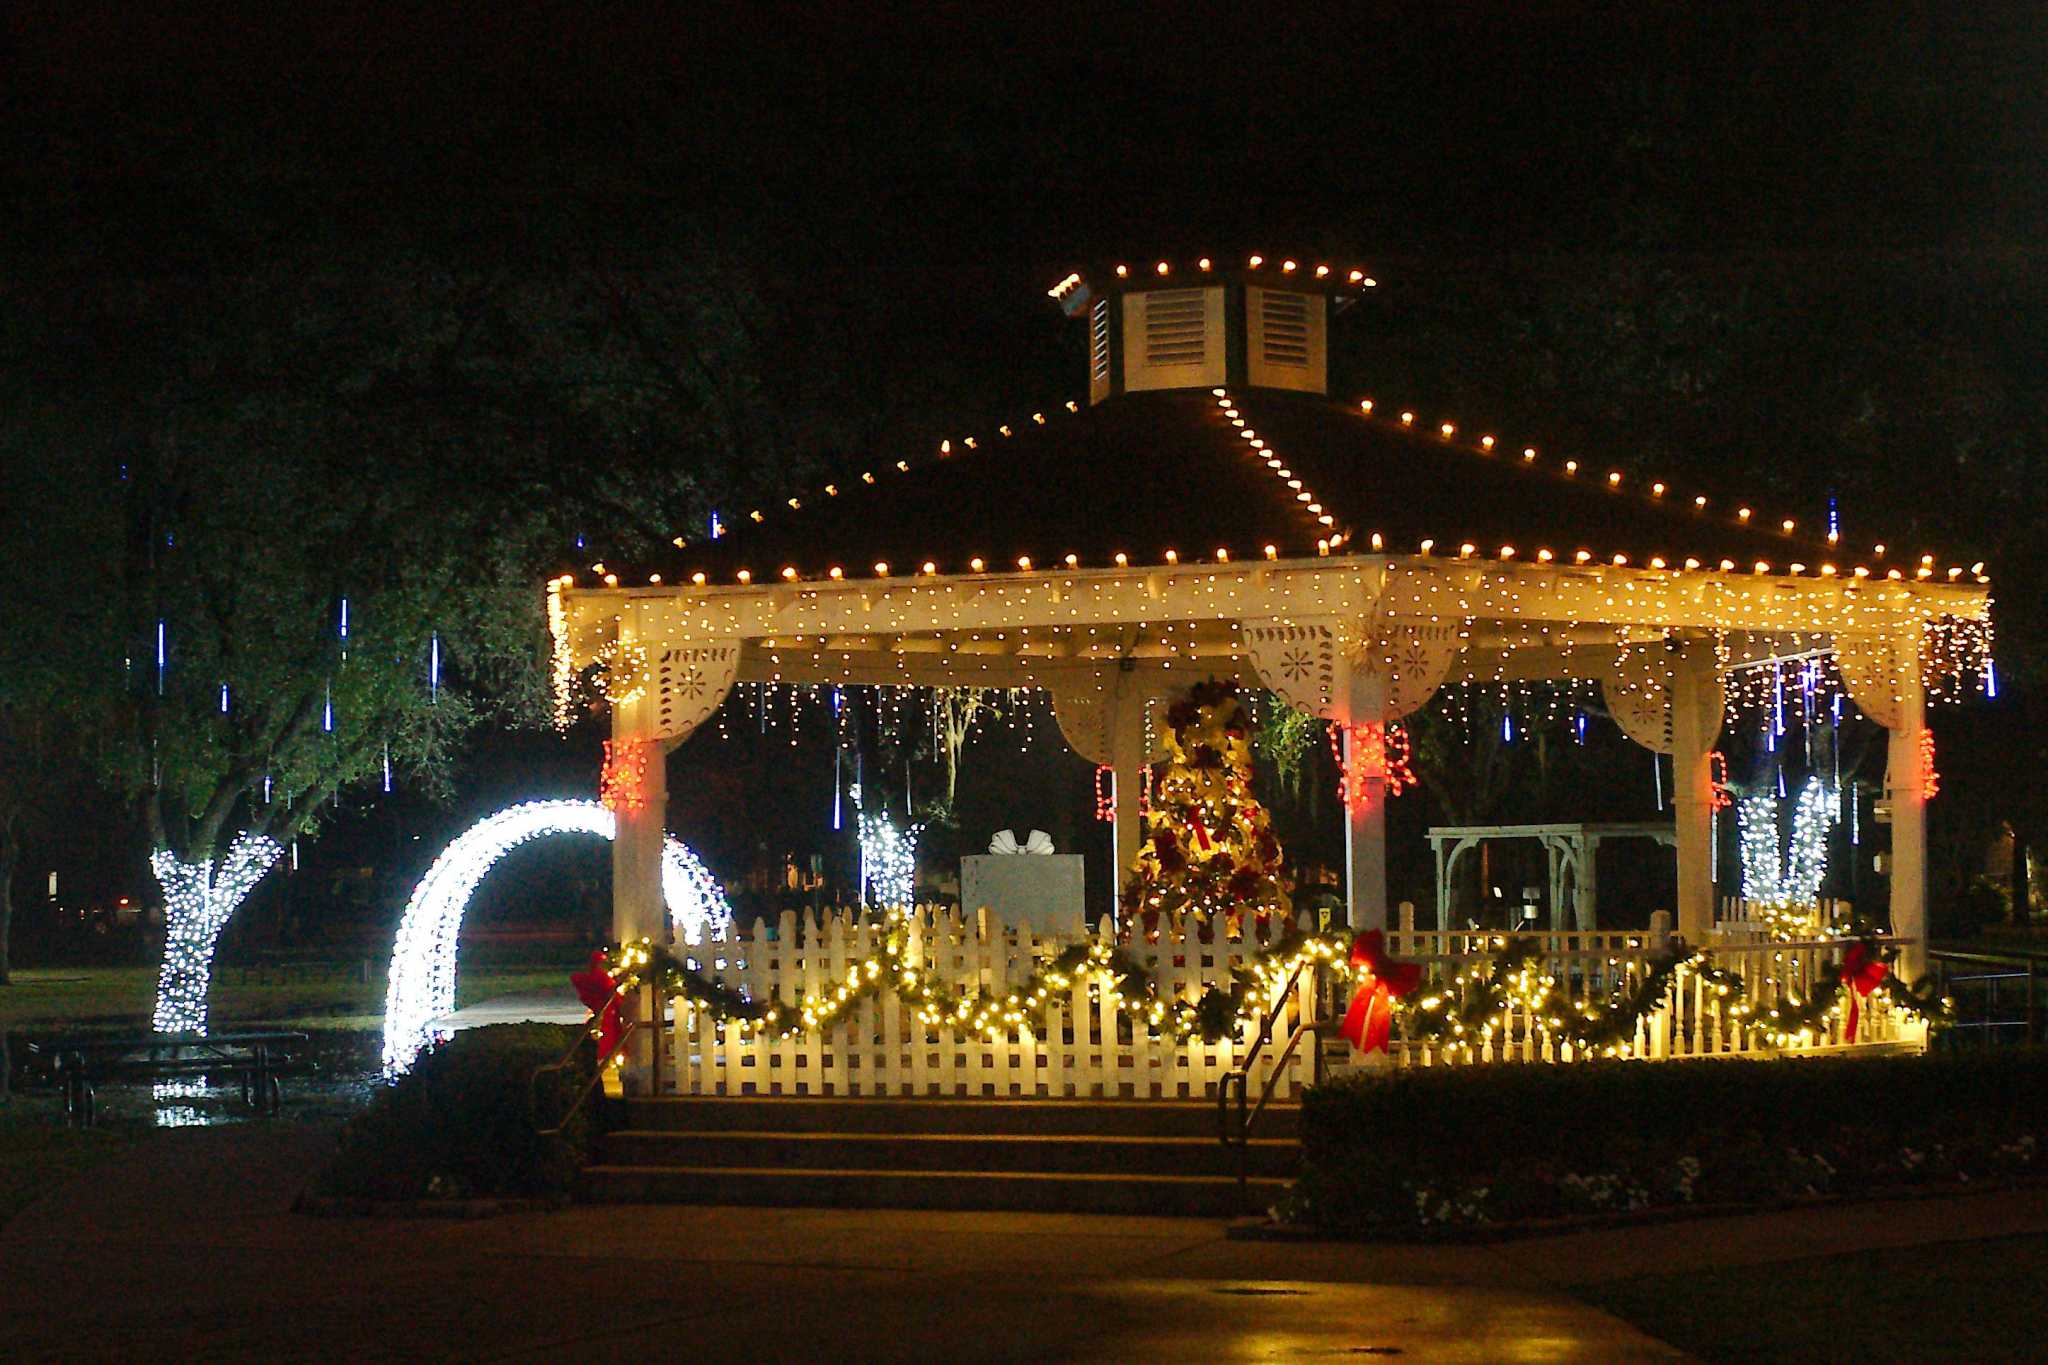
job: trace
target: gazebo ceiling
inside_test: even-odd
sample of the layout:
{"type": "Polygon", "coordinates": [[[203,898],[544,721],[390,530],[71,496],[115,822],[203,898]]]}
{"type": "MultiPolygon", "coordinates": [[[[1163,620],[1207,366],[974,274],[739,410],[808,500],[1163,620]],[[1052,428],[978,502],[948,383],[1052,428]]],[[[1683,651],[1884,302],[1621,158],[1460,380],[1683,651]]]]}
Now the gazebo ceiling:
{"type": "MultiPolygon", "coordinates": [[[[1855,558],[1763,511],[1699,500],[1681,489],[1645,484],[1474,435],[1418,425],[1410,416],[1314,394],[1267,389],[1180,390],[1124,394],[1094,406],[1066,405],[1032,415],[971,443],[953,440],[919,461],[877,462],[810,495],[741,516],[722,538],[687,542],[652,563],[608,566],[624,586],[906,576],[1193,562],[1369,553],[1793,573],[1851,572],[1855,558]]],[[[1881,577],[1892,563],[1866,554],[1861,558],[1881,577]]]]}

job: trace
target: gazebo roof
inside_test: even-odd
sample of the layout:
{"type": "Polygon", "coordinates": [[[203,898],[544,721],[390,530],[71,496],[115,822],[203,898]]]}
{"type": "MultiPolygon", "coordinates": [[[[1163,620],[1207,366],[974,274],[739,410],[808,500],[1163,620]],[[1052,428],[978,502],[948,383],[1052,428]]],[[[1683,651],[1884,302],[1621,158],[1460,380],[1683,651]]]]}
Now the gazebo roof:
{"type": "Polygon", "coordinates": [[[1659,485],[1642,485],[1487,437],[1429,427],[1361,402],[1265,388],[1176,390],[1124,394],[1092,406],[1067,404],[1030,415],[976,439],[952,439],[919,460],[879,461],[812,494],[741,517],[721,538],[686,541],[654,563],[616,568],[626,586],[655,581],[725,585],[745,581],[988,572],[1084,567],[1248,559],[1374,552],[1681,567],[1786,573],[1794,563],[1811,572],[1839,557],[1822,540],[1784,530],[1783,522],[1659,485]]]}
{"type": "MultiPolygon", "coordinates": [[[[1612,679],[1637,711],[1632,736],[1669,732],[1668,651],[1640,645],[1712,638],[1720,670],[1840,649],[1856,703],[1882,723],[1914,655],[1929,696],[1990,684],[1988,592],[1979,573],[1875,553],[1866,564],[1766,518],[1487,440],[1319,393],[1218,386],[1118,393],[1029,415],[989,435],[948,441],[918,461],[879,462],[786,505],[749,514],[726,536],[675,546],[654,564],[591,563],[595,584],[564,573],[548,584],[556,715],[570,715],[576,670],[600,664],[613,702],[658,697],[655,734],[688,735],[738,682],[1045,687],[1098,720],[1104,696],[1156,694],[1191,671],[1250,671],[1301,710],[1337,719],[1350,714],[1356,677],[1380,677],[1384,713],[1405,715],[1461,667],[1466,680],[1612,679]]],[[[1101,742],[1073,740],[1101,762],[1101,742]]]]}

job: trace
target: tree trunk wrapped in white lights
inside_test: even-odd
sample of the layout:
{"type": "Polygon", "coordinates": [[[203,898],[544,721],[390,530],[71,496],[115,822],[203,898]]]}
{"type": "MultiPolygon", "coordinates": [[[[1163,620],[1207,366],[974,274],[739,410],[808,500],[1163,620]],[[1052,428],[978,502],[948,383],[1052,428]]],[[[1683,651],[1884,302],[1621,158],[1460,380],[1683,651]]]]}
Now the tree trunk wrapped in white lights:
{"type": "Polygon", "coordinates": [[[888,909],[903,909],[915,903],[916,843],[924,827],[921,821],[899,830],[884,812],[867,812],[862,806],[860,785],[854,784],[849,791],[856,809],[864,898],[871,904],[888,909]]]}
{"type": "Polygon", "coordinates": [[[1817,778],[1808,779],[1795,800],[1789,848],[1779,832],[1779,800],[1769,791],[1741,797],[1737,809],[1742,859],[1742,891],[1753,911],[1776,937],[1787,939],[1814,937],[1819,931],[1819,890],[1826,873],[1828,844],[1839,805],[1837,795],[1817,778]]]}
{"type": "Polygon", "coordinates": [[[166,935],[153,1023],[156,1033],[206,1033],[211,967],[219,934],[242,901],[283,852],[281,843],[262,834],[239,833],[222,858],[190,863],[180,861],[170,850],[161,848],[151,855],[151,868],[166,898],[166,935]]]}

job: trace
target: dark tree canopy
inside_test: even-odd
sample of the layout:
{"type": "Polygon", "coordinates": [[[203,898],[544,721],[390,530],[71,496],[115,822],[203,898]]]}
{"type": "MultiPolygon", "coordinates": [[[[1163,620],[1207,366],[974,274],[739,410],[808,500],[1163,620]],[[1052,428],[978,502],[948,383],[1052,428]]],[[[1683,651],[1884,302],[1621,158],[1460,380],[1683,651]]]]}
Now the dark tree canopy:
{"type": "MultiPolygon", "coordinates": [[[[69,495],[22,519],[63,616],[32,612],[44,661],[84,651],[84,696],[119,699],[127,753],[109,766],[134,790],[148,670],[112,674],[109,659],[153,656],[151,603],[130,575],[150,548],[178,607],[167,684],[187,684],[194,818],[231,753],[266,749],[338,669],[337,597],[346,591],[363,630],[323,753],[388,729],[398,761],[434,769],[464,722],[527,707],[535,580],[584,537],[657,541],[820,474],[1076,394],[1083,324],[1057,319],[1042,290],[1080,258],[1283,250],[1375,261],[1382,289],[1342,319],[1333,353],[1336,386],[1629,471],[1763,498],[1817,521],[1837,498],[1846,538],[1919,543],[1992,566],[2006,695],[1982,711],[1936,715],[1955,790],[1996,793],[1992,812],[1938,803],[1934,819],[2048,828],[2041,800],[2048,543],[2038,511],[2048,391],[2040,363],[2044,29],[2017,8],[1574,8],[1404,3],[1264,20],[1134,17],[1101,30],[871,13],[808,22],[514,6],[491,21],[371,5],[320,15],[252,5],[143,15],[76,5],[18,5],[4,22],[18,56],[0,141],[14,214],[0,243],[0,432],[11,511],[30,476],[69,495]],[[278,606],[273,635],[237,633],[232,668],[288,670],[282,690],[250,671],[222,720],[207,676],[230,667],[203,611],[228,588],[278,606]],[[417,689],[419,631],[442,631],[456,704],[369,686],[372,672],[417,689]],[[228,521],[254,507],[295,538],[228,521]]],[[[1507,772],[1508,806],[1542,801],[1541,780],[1507,772]]],[[[353,774],[382,767],[382,736],[353,774]]]]}

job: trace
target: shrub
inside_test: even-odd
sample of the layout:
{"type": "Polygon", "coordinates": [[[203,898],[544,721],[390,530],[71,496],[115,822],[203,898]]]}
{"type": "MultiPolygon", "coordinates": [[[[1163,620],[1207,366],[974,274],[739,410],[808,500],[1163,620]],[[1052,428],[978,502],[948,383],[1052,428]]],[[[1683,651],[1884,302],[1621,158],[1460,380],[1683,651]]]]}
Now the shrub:
{"type": "Polygon", "coordinates": [[[585,1158],[588,1104],[560,1136],[542,1137],[535,1128],[565,1112],[592,1075],[590,1048],[568,1070],[545,1077],[534,1095],[535,1070],[558,1062],[583,1030],[566,1026],[512,1023],[465,1031],[420,1055],[410,1071],[379,1093],[370,1107],[343,1127],[337,1154],[317,1186],[323,1195],[386,1200],[496,1196],[547,1196],[565,1194],[585,1158]]]}
{"type": "Polygon", "coordinates": [[[1313,1089],[1303,1099],[1303,1177],[1287,1205],[1292,1215],[1332,1230],[1353,1232],[1441,1223],[1497,1222],[1685,1203],[1767,1202],[1888,1185],[2033,1171],[2048,1135],[2048,1049],[2011,1049],[1967,1054],[1446,1068],[1359,1073],[1313,1089]]]}
{"type": "Polygon", "coordinates": [[[1931,913],[1930,930],[1934,936],[1944,938],[1974,938],[1990,926],[2003,923],[2010,917],[2012,900],[2010,887],[2001,879],[1980,876],[1972,879],[1961,895],[1940,897],[1935,903],[1931,913]]]}

